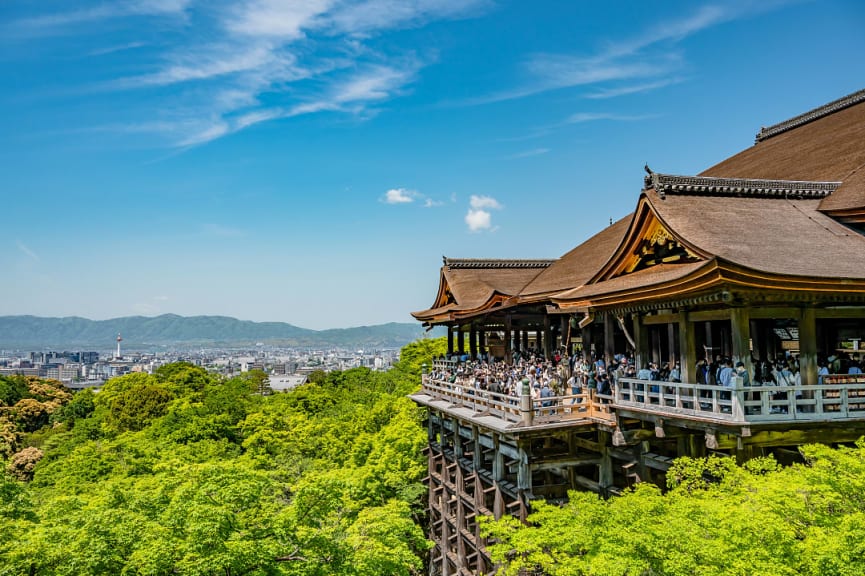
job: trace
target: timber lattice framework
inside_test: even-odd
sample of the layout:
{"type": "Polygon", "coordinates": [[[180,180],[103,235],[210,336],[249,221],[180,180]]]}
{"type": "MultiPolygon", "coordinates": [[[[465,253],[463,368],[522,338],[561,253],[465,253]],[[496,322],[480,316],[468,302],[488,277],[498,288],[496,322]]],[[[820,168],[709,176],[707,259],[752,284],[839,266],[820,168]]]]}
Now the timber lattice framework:
{"type": "MultiPolygon", "coordinates": [[[[534,499],[564,503],[570,490],[589,490],[608,497],[642,481],[664,485],[667,470],[676,456],[702,457],[711,452],[731,454],[742,460],[772,452],[781,462],[794,460],[798,454],[789,447],[818,441],[850,442],[865,434],[865,377],[827,376],[821,385],[731,387],[621,379],[610,396],[587,393],[536,399],[495,394],[424,375],[421,390],[411,398],[427,408],[430,536],[435,545],[431,557],[431,574],[444,576],[489,573],[494,571],[477,518],[510,515],[525,521],[534,499]]],[[[435,365],[440,370],[453,365],[435,365]]]]}

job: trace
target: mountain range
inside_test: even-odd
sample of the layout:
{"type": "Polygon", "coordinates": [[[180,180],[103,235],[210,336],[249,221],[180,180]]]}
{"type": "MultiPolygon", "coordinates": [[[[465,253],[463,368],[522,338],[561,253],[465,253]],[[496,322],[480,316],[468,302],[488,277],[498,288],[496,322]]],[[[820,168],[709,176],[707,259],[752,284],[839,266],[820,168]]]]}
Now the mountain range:
{"type": "Polygon", "coordinates": [[[0,316],[0,349],[71,349],[85,347],[100,349],[114,348],[116,336],[122,334],[124,348],[144,348],[168,346],[241,346],[259,343],[293,347],[397,348],[422,337],[425,331],[418,323],[390,323],[378,325],[324,330],[311,330],[281,322],[251,322],[223,316],[199,316],[185,317],[173,314],[166,314],[154,317],[134,316],[95,321],[79,317],[41,317],[25,315],[13,316],[0,316]]]}

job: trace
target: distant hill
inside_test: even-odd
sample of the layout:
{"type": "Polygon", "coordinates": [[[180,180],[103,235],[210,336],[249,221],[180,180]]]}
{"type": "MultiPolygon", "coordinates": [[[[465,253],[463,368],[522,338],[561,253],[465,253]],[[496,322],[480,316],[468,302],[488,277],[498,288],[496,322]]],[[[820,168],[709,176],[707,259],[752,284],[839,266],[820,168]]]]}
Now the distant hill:
{"type": "Polygon", "coordinates": [[[97,349],[112,349],[118,332],[122,335],[124,348],[137,348],[170,345],[253,345],[259,342],[284,346],[307,347],[385,348],[402,346],[421,337],[425,331],[418,323],[395,323],[339,329],[311,330],[280,322],[251,322],[223,316],[204,316],[182,317],[171,313],[156,317],[133,316],[97,321],[79,317],[48,318],[32,316],[0,316],[0,348],[12,349],[71,348],[89,347],[97,349]]]}

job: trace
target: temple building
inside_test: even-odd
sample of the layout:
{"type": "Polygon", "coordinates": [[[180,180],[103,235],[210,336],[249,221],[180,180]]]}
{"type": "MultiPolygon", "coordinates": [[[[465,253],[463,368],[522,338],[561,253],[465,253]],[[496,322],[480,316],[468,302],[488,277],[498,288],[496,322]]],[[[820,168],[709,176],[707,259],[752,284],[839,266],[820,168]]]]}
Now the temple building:
{"type": "Polygon", "coordinates": [[[533,499],[563,500],[571,489],[590,489],[607,496],[640,481],[662,482],[670,460],[680,455],[731,454],[741,460],[770,453],[783,462],[797,459],[796,446],[806,442],[849,443],[865,434],[865,377],[837,371],[840,357],[852,365],[862,361],[865,336],[865,94],[865,89],[760,131],[753,146],[696,175],[671,175],[647,167],[633,212],[556,260],[490,260],[445,258],[433,306],[412,315],[423,324],[448,328],[449,356],[432,367],[414,401],[427,408],[429,432],[429,484],[435,574],[470,574],[492,570],[477,523],[477,516],[512,514],[525,519],[533,499]],[[590,361],[631,356],[639,369],[650,363],[680,365],[680,382],[661,382],[619,377],[607,398],[585,390],[539,401],[522,391],[515,396],[466,386],[460,361],[482,357],[509,362],[531,349],[549,359],[577,351],[590,361]],[[735,377],[728,388],[699,380],[697,363],[721,357],[744,366],[752,386],[735,377]],[[766,386],[759,374],[779,359],[795,359],[800,374],[790,386],[766,386]]]}

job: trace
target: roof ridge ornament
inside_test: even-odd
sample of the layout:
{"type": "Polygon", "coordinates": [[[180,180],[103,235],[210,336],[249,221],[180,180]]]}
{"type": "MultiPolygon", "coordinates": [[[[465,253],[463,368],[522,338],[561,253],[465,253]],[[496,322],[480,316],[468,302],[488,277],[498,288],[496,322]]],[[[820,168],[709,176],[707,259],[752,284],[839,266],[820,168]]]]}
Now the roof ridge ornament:
{"type": "Polygon", "coordinates": [[[827,197],[840,186],[841,182],[800,181],[708,177],[671,175],[654,172],[644,178],[645,189],[654,189],[663,200],[667,194],[682,195],[700,195],[800,199],[821,199],[827,197]]]}
{"type": "Polygon", "coordinates": [[[767,127],[761,127],[760,131],[755,138],[755,144],[759,143],[772,137],[795,128],[859,103],[865,101],[865,89],[863,89],[784,121],[767,127]]]}
{"type": "Polygon", "coordinates": [[[487,259],[465,258],[464,259],[443,257],[444,265],[452,269],[515,269],[538,268],[546,268],[557,260],[551,259],[487,259]]]}

